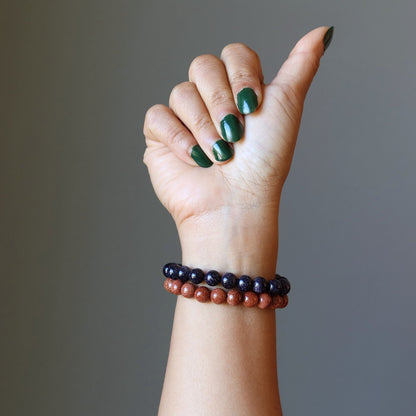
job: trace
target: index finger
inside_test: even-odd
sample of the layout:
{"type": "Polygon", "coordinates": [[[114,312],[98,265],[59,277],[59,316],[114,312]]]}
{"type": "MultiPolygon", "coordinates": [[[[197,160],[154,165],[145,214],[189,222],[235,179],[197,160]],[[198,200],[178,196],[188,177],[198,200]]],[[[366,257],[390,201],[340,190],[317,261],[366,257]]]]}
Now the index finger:
{"type": "Polygon", "coordinates": [[[233,93],[237,107],[241,114],[249,114],[254,112],[261,105],[262,99],[262,90],[263,76],[259,57],[251,48],[241,43],[234,43],[226,46],[222,51],[221,58],[225,65],[229,80],[233,93]]]}

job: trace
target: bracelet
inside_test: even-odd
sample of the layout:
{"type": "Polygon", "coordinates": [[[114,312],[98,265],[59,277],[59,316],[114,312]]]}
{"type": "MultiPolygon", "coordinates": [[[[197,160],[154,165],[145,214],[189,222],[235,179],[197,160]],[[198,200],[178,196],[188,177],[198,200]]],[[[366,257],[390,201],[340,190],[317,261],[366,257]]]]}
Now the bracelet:
{"type": "Polygon", "coordinates": [[[167,263],[163,268],[163,274],[166,278],[170,278],[174,280],[179,280],[183,283],[189,281],[194,284],[199,284],[205,281],[208,286],[216,286],[221,285],[226,289],[237,289],[243,292],[247,292],[252,291],[257,294],[267,293],[271,295],[278,295],[282,296],[286,295],[290,292],[291,286],[288,279],[278,274],[274,278],[269,281],[260,276],[253,279],[247,275],[243,275],[238,278],[232,273],[226,273],[221,276],[216,270],[209,270],[206,274],[199,268],[192,269],[177,263],[167,263]]]}
{"type": "Polygon", "coordinates": [[[243,275],[238,278],[232,273],[226,273],[221,276],[217,271],[213,270],[209,271],[205,274],[200,268],[191,269],[178,263],[168,263],[163,268],[163,273],[166,278],[164,286],[168,292],[188,298],[194,298],[200,302],[204,303],[210,301],[216,304],[227,303],[234,306],[242,304],[247,307],[257,306],[262,309],[274,309],[287,307],[288,301],[288,294],[291,287],[288,279],[278,274],[275,275],[275,278],[268,281],[262,277],[257,277],[253,279],[246,275],[243,275]],[[208,286],[215,286],[222,285],[224,289],[218,287],[211,289],[200,284],[205,281],[208,286]]]}

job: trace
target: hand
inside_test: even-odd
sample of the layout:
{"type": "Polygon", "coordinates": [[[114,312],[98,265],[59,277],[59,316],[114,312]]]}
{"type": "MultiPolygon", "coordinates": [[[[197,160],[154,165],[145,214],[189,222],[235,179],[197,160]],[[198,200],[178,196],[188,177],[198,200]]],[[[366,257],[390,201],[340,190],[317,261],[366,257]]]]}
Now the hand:
{"type": "MultiPolygon", "coordinates": [[[[143,161],[148,167],[154,188],[160,200],[172,215],[178,228],[183,247],[199,244],[209,235],[213,237],[245,227],[248,234],[260,233],[263,242],[266,235],[277,240],[277,215],[282,188],[290,168],[301,118],[305,96],[319,66],[320,59],[329,43],[332,32],[326,27],[320,27],[310,32],[298,42],[270,85],[264,86],[260,61],[256,53],[243,44],[232,44],[225,47],[221,54],[221,59],[211,55],[203,55],[193,61],[189,70],[189,81],[176,86],[171,93],[169,102],[170,108],[160,105],[153,106],[147,112],[144,125],[147,147],[143,161]]],[[[277,242],[272,248],[277,251],[277,242]]],[[[230,245],[228,241],[220,245],[230,245]]]]}

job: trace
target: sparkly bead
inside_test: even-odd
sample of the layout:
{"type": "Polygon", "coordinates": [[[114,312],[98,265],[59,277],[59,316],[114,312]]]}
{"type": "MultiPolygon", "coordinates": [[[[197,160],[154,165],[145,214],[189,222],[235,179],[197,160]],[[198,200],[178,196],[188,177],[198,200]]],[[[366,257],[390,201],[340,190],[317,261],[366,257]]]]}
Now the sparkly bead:
{"type": "Polygon", "coordinates": [[[178,274],[180,266],[172,262],[168,269],[168,277],[169,277],[175,280],[178,279],[178,274]]]}
{"type": "Polygon", "coordinates": [[[233,306],[239,305],[242,301],[242,296],[241,292],[236,289],[231,289],[233,290],[228,291],[227,296],[227,303],[233,306]]]}
{"type": "Polygon", "coordinates": [[[180,280],[174,280],[172,284],[172,293],[176,295],[180,295],[181,293],[181,288],[183,284],[180,280]]]}
{"type": "Polygon", "coordinates": [[[211,290],[210,298],[212,302],[216,304],[220,304],[225,302],[227,298],[227,294],[226,293],[223,289],[219,288],[218,288],[211,290]]]}
{"type": "Polygon", "coordinates": [[[280,280],[275,278],[269,281],[269,291],[270,295],[274,296],[275,295],[280,295],[282,291],[282,284],[280,280]]]}
{"type": "Polygon", "coordinates": [[[253,291],[258,294],[264,293],[268,291],[269,287],[269,285],[267,281],[262,277],[257,277],[254,279],[253,286],[253,291]]]}
{"type": "Polygon", "coordinates": [[[282,276],[280,276],[279,281],[281,282],[282,288],[281,294],[284,295],[288,294],[290,292],[291,286],[287,278],[282,276]]]}
{"type": "Polygon", "coordinates": [[[210,299],[210,291],[208,288],[204,287],[199,287],[195,290],[194,297],[197,301],[204,303],[209,301],[208,300],[210,299]]]}
{"type": "Polygon", "coordinates": [[[191,270],[190,274],[189,279],[192,283],[197,284],[201,283],[204,279],[204,274],[202,270],[198,268],[191,270]]]}
{"type": "Polygon", "coordinates": [[[289,296],[285,295],[282,297],[283,301],[282,308],[285,308],[288,304],[288,297],[289,296]]]}
{"type": "Polygon", "coordinates": [[[283,297],[279,295],[274,295],[273,294],[271,303],[269,307],[272,309],[282,308],[283,302],[283,297]]]}
{"type": "Polygon", "coordinates": [[[174,265],[176,263],[168,263],[164,265],[163,270],[163,275],[166,277],[170,277],[169,274],[169,270],[170,266],[174,265]]]}
{"type": "Polygon", "coordinates": [[[271,296],[267,293],[263,293],[259,295],[259,300],[258,307],[261,309],[265,309],[270,305],[272,300],[271,296]]]}
{"type": "Polygon", "coordinates": [[[214,286],[218,285],[221,281],[221,275],[217,272],[218,271],[212,270],[206,273],[205,279],[206,283],[210,286],[214,286]]]}
{"type": "Polygon", "coordinates": [[[170,278],[166,278],[164,282],[164,286],[165,290],[170,291],[169,286],[169,284],[171,280],[170,278]]]}
{"type": "Polygon", "coordinates": [[[178,277],[180,281],[184,283],[189,280],[190,273],[191,271],[189,267],[185,266],[181,266],[179,269],[178,273],[178,277]]]}
{"type": "Polygon", "coordinates": [[[238,281],[238,287],[240,291],[245,292],[252,290],[253,285],[253,281],[252,280],[249,276],[244,275],[240,277],[238,281]]]}
{"type": "Polygon", "coordinates": [[[249,307],[253,307],[256,305],[257,305],[259,298],[258,300],[258,296],[256,293],[249,291],[244,294],[244,298],[243,302],[244,306],[249,307]]]}
{"type": "Polygon", "coordinates": [[[181,294],[186,298],[192,298],[194,295],[195,290],[195,286],[191,283],[187,282],[188,283],[184,283],[181,288],[181,294]]]}
{"type": "Polygon", "coordinates": [[[237,280],[236,276],[232,273],[225,273],[222,277],[222,284],[224,288],[229,289],[233,289],[237,284],[237,280]]]}

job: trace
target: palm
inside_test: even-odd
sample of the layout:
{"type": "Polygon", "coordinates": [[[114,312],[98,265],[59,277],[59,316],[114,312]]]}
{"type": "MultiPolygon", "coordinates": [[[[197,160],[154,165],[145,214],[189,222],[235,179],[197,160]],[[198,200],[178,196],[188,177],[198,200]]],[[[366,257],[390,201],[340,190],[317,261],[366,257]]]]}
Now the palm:
{"type": "Polygon", "coordinates": [[[276,85],[265,86],[263,105],[256,113],[245,117],[245,139],[240,143],[235,144],[235,157],[229,164],[215,165],[208,169],[188,165],[176,157],[167,147],[159,143],[147,149],[153,162],[150,167],[150,173],[153,185],[160,200],[172,215],[176,223],[180,224],[186,219],[214,212],[228,205],[237,205],[246,206],[273,203],[278,197],[290,167],[301,114],[301,108],[296,108],[285,100],[285,96],[276,85]]]}

